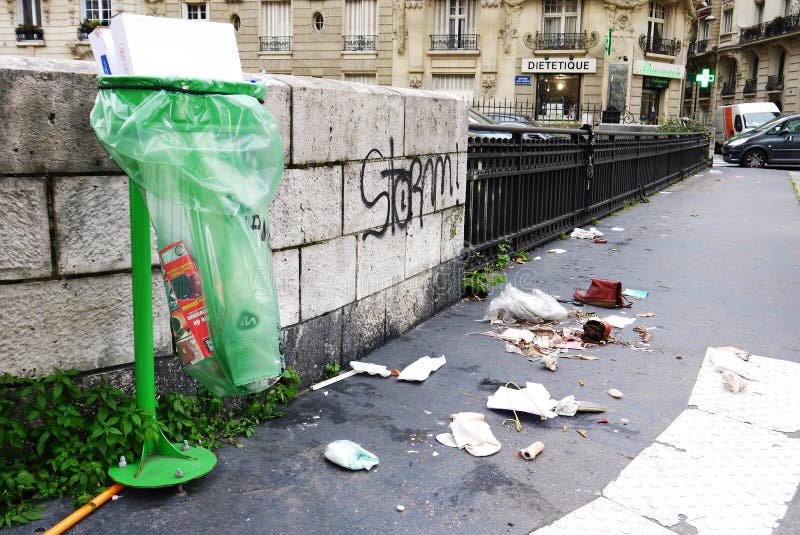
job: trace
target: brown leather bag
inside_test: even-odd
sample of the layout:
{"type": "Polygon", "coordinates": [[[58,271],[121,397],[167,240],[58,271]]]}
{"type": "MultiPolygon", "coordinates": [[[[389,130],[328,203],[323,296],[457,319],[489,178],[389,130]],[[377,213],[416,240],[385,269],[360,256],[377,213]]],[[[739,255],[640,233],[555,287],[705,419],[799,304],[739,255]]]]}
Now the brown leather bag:
{"type": "Polygon", "coordinates": [[[612,281],[592,278],[589,288],[584,292],[578,290],[574,294],[575,300],[592,305],[605,308],[629,307],[633,304],[622,295],[622,283],[619,281],[612,281]]]}

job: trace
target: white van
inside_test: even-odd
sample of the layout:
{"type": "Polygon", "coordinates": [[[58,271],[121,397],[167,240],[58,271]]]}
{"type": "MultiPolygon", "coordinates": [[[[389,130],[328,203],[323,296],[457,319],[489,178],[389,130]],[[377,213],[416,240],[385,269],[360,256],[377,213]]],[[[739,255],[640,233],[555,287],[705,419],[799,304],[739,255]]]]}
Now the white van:
{"type": "Polygon", "coordinates": [[[774,102],[759,102],[757,103],[742,103],[717,107],[714,118],[715,136],[715,150],[721,149],[723,143],[732,137],[751,130],[767,122],[780,115],[780,111],[774,102]]]}

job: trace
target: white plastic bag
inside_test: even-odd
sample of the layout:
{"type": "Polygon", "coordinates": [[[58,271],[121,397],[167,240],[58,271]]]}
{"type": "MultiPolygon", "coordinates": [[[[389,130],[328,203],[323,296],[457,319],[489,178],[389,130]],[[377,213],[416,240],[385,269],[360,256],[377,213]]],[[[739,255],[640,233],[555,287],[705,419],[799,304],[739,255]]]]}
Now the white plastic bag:
{"type": "Polygon", "coordinates": [[[516,289],[512,284],[508,283],[504,287],[500,295],[492,300],[483,319],[491,321],[510,319],[524,320],[534,322],[541,320],[553,320],[560,321],[566,319],[567,313],[566,309],[557,302],[553,297],[538,289],[534,289],[530,294],[516,289]]]}
{"type": "Polygon", "coordinates": [[[370,469],[379,463],[378,457],[368,451],[363,449],[360,445],[348,440],[336,440],[327,445],[324,455],[328,460],[338,465],[351,470],[370,469]]]}

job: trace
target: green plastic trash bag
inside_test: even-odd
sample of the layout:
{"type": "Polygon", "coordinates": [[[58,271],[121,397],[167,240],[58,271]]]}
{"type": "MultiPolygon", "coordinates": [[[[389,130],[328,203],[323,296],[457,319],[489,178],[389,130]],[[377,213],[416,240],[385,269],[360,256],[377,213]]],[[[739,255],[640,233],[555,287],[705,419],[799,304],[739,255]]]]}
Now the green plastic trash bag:
{"type": "Polygon", "coordinates": [[[261,102],[267,88],[261,83],[123,76],[99,77],[99,90],[91,116],[91,125],[104,148],[144,193],[156,232],[164,275],[173,336],[186,372],[221,396],[264,391],[280,379],[284,367],[277,296],[268,237],[268,208],[283,173],[283,154],[276,122],[261,102]]]}

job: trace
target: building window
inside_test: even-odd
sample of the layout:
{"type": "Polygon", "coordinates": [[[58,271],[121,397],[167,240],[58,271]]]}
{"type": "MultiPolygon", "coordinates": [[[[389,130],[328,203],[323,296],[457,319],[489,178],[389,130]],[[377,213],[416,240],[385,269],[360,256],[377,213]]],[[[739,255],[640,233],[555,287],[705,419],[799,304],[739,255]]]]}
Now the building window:
{"type": "Polygon", "coordinates": [[[536,119],[544,121],[577,121],[578,106],[580,102],[580,95],[581,75],[573,74],[539,74],[536,80],[536,119]]]}
{"type": "Polygon", "coordinates": [[[93,21],[97,20],[101,22],[106,25],[111,17],[111,0],[84,0],[83,5],[83,19],[93,21]]]}
{"type": "Polygon", "coordinates": [[[432,90],[440,91],[454,95],[466,100],[471,101],[473,97],[475,81],[475,75],[454,75],[432,74],[432,90]]]}
{"type": "Polygon", "coordinates": [[[323,29],[324,25],[324,18],[322,14],[318,12],[313,15],[313,26],[316,31],[320,31],[323,29]]]}
{"type": "Polygon", "coordinates": [[[357,51],[372,51],[376,50],[377,40],[376,19],[377,5],[377,0],[346,0],[345,5],[345,23],[344,50],[357,51]]]}
{"type": "Polygon", "coordinates": [[[723,33],[732,33],[733,17],[733,9],[728,9],[723,12],[723,33]]]}
{"type": "Polygon", "coordinates": [[[543,24],[543,34],[573,34],[579,32],[579,13],[578,0],[544,0],[543,13],[544,11],[543,24]]]}
{"type": "Polygon", "coordinates": [[[791,1],[789,0],[783,0],[783,9],[782,11],[784,16],[788,16],[790,15],[791,1]]]}
{"type": "Polygon", "coordinates": [[[20,25],[25,29],[41,26],[41,9],[40,0],[19,0],[19,11],[21,15],[20,25]]]}
{"type": "Polygon", "coordinates": [[[764,8],[764,4],[762,3],[756,5],[756,14],[757,24],[761,24],[763,22],[764,8]]]}
{"type": "Polygon", "coordinates": [[[701,27],[701,40],[707,41],[709,39],[710,33],[710,23],[706,21],[704,21],[701,27]]]}
{"type": "Polygon", "coordinates": [[[344,76],[344,80],[348,82],[354,82],[366,84],[371,85],[377,85],[377,78],[375,73],[357,73],[347,74],[347,72],[344,76]]]}
{"type": "Polygon", "coordinates": [[[241,21],[240,17],[236,14],[232,14],[230,21],[234,28],[237,33],[239,30],[241,25],[241,21]]]}
{"type": "Polygon", "coordinates": [[[260,51],[279,52],[291,51],[291,37],[292,33],[291,22],[291,6],[290,2],[264,2],[262,5],[262,17],[263,31],[261,39],[260,51]]]}
{"type": "Polygon", "coordinates": [[[662,2],[649,1],[648,22],[648,42],[658,42],[666,36],[666,27],[667,9],[662,2]]]}
{"type": "Polygon", "coordinates": [[[204,3],[185,3],[183,6],[183,14],[185,19],[194,20],[209,20],[209,15],[208,4],[204,3]]]}
{"type": "Polygon", "coordinates": [[[437,0],[436,4],[435,25],[438,34],[445,34],[451,36],[461,36],[475,33],[475,20],[476,4],[475,0],[437,0]]]}

